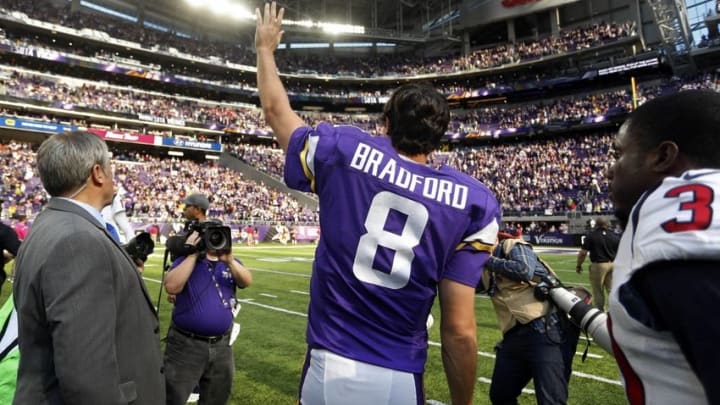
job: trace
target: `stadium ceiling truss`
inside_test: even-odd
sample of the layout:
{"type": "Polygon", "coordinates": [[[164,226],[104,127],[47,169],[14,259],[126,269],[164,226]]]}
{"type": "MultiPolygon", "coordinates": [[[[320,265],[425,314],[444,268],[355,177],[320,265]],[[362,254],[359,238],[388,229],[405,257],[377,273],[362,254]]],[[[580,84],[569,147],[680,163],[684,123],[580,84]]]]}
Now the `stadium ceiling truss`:
{"type": "MultiPolygon", "coordinates": [[[[363,25],[369,37],[373,37],[411,41],[424,39],[428,34],[423,31],[423,26],[460,7],[461,0],[285,0],[277,2],[286,8],[286,17],[295,20],[325,21],[341,24],[363,25]]],[[[185,0],[158,0],[154,1],[134,0],[124,0],[127,4],[192,25],[197,24],[198,20],[188,14],[187,8],[177,4],[185,0]]]]}
{"type": "Polygon", "coordinates": [[[663,47],[674,71],[681,71],[685,69],[691,68],[692,61],[689,55],[691,47],[691,37],[684,0],[647,0],[652,10],[655,23],[659,30],[663,47]]]}

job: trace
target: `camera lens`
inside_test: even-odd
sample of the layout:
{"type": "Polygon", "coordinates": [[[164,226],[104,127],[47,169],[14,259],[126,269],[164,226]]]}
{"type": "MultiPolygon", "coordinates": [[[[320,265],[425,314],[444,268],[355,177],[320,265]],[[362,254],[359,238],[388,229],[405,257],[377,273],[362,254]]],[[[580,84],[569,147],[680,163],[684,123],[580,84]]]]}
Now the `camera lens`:
{"type": "Polygon", "coordinates": [[[207,248],[211,250],[223,250],[226,246],[226,240],[225,236],[221,230],[214,230],[209,232],[206,238],[208,244],[207,248]]]}

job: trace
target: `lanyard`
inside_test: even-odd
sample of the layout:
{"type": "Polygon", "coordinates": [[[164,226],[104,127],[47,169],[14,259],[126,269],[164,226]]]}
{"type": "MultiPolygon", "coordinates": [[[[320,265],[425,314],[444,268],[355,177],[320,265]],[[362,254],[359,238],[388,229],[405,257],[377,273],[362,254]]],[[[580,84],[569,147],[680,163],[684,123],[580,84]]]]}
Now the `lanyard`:
{"type": "Polygon", "coordinates": [[[208,266],[208,270],[219,297],[224,308],[231,309],[230,303],[223,295],[221,288],[215,276],[215,264],[218,262],[214,262],[207,259],[208,266]]]}

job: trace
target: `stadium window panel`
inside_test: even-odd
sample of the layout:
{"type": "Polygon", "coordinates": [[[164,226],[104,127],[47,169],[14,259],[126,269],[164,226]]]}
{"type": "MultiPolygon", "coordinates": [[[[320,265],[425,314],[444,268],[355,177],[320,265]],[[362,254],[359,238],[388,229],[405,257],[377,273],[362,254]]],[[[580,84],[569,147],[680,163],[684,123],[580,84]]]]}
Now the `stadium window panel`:
{"type": "Polygon", "coordinates": [[[170,30],[169,28],[163,25],[155,23],[151,21],[145,20],[143,23],[143,25],[149,28],[163,32],[169,32],[170,30]]]}
{"type": "Polygon", "coordinates": [[[174,34],[178,36],[178,37],[190,39],[190,38],[194,38],[191,35],[183,32],[177,32],[174,34]]]}
{"type": "Polygon", "coordinates": [[[394,47],[397,45],[394,43],[389,43],[379,42],[375,44],[377,45],[375,46],[380,47],[394,47]]]}
{"type": "Polygon", "coordinates": [[[696,45],[700,43],[703,35],[708,36],[708,30],[704,22],[706,16],[715,14],[716,0],[686,0],[686,12],[688,23],[692,30],[691,34],[693,42],[696,45]]]}
{"type": "Polygon", "coordinates": [[[137,22],[137,17],[115,10],[85,0],[81,0],[80,5],[87,8],[106,14],[122,19],[132,22],[137,22]]]}
{"type": "Polygon", "coordinates": [[[331,44],[327,43],[291,43],[289,48],[296,49],[312,49],[325,48],[329,48],[331,44]]]}
{"type": "Polygon", "coordinates": [[[334,43],[333,47],[340,48],[363,48],[372,47],[373,45],[372,43],[366,42],[341,42],[339,43],[334,43]]]}
{"type": "Polygon", "coordinates": [[[703,35],[707,38],[709,32],[707,28],[700,28],[702,29],[695,30],[692,32],[693,38],[695,44],[699,44],[702,40],[703,35]]]}

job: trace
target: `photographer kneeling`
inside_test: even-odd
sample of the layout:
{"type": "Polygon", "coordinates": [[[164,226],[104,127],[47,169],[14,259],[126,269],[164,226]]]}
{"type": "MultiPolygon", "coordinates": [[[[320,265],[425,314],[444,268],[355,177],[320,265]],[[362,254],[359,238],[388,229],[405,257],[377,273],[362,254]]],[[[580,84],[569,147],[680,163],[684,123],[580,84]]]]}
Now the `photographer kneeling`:
{"type": "MultiPolygon", "coordinates": [[[[175,304],[172,315],[172,323],[168,331],[164,360],[167,396],[167,404],[184,405],[197,384],[200,389],[200,402],[209,405],[225,405],[230,397],[234,370],[234,362],[230,340],[234,317],[235,289],[250,286],[253,275],[232,255],[229,229],[214,222],[200,222],[195,219],[186,224],[187,234],[182,236],[184,243],[166,276],[164,285],[167,293],[175,295],[175,304]]],[[[209,204],[204,196],[193,195],[184,201],[197,201],[204,214],[209,204]]]]}
{"type": "Polygon", "coordinates": [[[580,330],[570,322],[565,314],[556,310],[549,301],[540,301],[534,297],[534,286],[553,271],[536,254],[529,243],[500,232],[499,242],[487,263],[482,279],[483,287],[491,298],[504,339],[496,345],[496,358],[490,390],[490,398],[493,405],[516,404],[522,390],[532,378],[534,382],[537,405],[566,404],[568,396],[568,385],[573,361],[580,330]]]}

